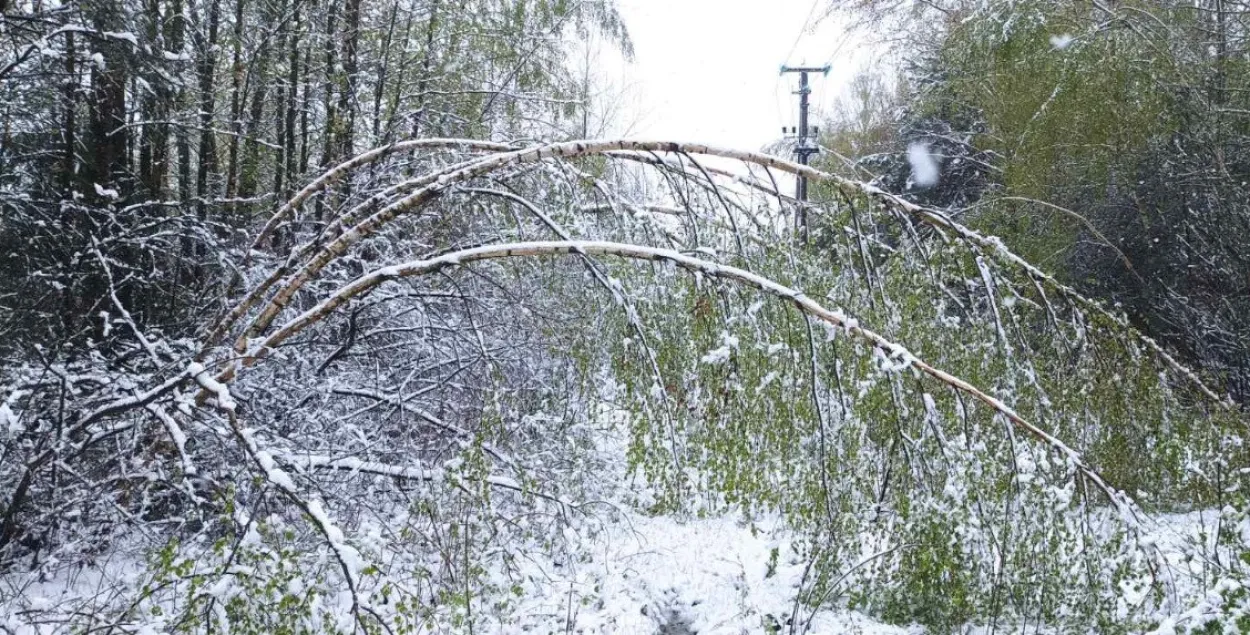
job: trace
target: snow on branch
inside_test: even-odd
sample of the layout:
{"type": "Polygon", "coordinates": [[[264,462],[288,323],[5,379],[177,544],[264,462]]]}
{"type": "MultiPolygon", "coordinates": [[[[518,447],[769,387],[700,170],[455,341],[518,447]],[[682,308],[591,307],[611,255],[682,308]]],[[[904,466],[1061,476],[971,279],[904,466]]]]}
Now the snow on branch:
{"type": "MultiPolygon", "coordinates": [[[[463,488],[461,481],[465,477],[443,469],[402,466],[379,462],[362,460],[354,457],[333,458],[325,455],[310,455],[306,456],[282,455],[282,461],[303,470],[320,469],[377,475],[409,480],[433,482],[445,481],[463,488]]],[[[565,498],[524,486],[514,479],[497,475],[487,475],[480,480],[492,487],[535,496],[557,503],[565,510],[577,508],[572,502],[565,498]]]]}
{"type": "MultiPolygon", "coordinates": [[[[290,261],[252,291],[213,329],[214,337],[224,335],[278,280],[286,283],[272,294],[236,344],[236,351],[246,349],[247,340],[263,334],[301,288],[318,275],[332,261],[394,219],[432,201],[453,186],[480,177],[507,166],[558,159],[626,153],[669,153],[685,156],[702,155],[730,159],[834,185],[848,196],[864,196],[942,230],[952,231],[969,244],[984,250],[994,261],[1016,268],[1085,308],[1105,317],[1119,328],[1136,337],[1166,365],[1223,408],[1232,408],[1231,400],[1219,397],[1196,373],[1179,362],[1151,338],[1137,331],[1123,319],[1010,251],[998,238],[985,236],[958,223],[939,210],[913,203],[878,187],[762,153],[699,144],[668,141],[613,140],[577,140],[506,151],[495,145],[476,148],[495,153],[428,174],[423,180],[428,184],[389,204],[338,235],[293,271],[290,261]]],[[[316,191],[351,171],[391,153],[398,143],[358,155],[321,176],[277,212],[253,243],[259,245],[284,215],[316,191]]],[[[452,147],[460,140],[430,139],[406,141],[413,147],[452,147]]]]}
{"type": "Polygon", "coordinates": [[[243,366],[232,366],[218,377],[219,383],[235,379],[237,369],[248,367],[290,338],[323,319],[352,299],[366,294],[383,283],[405,277],[422,276],[475,262],[499,259],[561,255],[611,256],[629,259],[670,262],[687,270],[711,277],[734,281],[791,303],[801,312],[858,336],[898,363],[900,368],[910,367],[987,405],[1014,425],[1060,453],[1087,479],[1106,495],[1128,528],[1136,532],[1138,525],[1136,506],[1128,496],[1112,487],[1077,451],[1043,429],[1025,419],[1002,401],[968,382],[919,359],[904,347],[863,326],[840,311],[829,309],[797,290],[746,270],[701,259],[671,250],[630,244],[596,241],[537,241],[491,245],[450,252],[437,257],[382,268],[364,275],[340,288],[313,307],[279,327],[270,335],[252,346],[245,356],[243,366]]]}
{"type": "Polygon", "coordinates": [[[249,251],[258,249],[285,217],[292,214],[311,196],[340,180],[354,169],[377,161],[398,152],[420,149],[440,148],[494,152],[504,152],[515,149],[510,145],[470,139],[419,139],[398,142],[362,153],[332,168],[305,186],[276,211],[257,234],[249,251]]]}
{"type": "Polygon", "coordinates": [[[362,628],[366,628],[364,613],[377,614],[362,597],[360,590],[360,577],[366,566],[358,550],[346,542],[343,532],[333,521],[317,499],[303,496],[288,473],[277,464],[271,452],[260,447],[254,431],[240,425],[235,403],[226,385],[210,376],[198,362],[193,362],[187,370],[204,390],[214,395],[217,408],[225,413],[236,438],[254,464],[259,468],[266,481],[272,484],[310,519],[329,545],[344,576],[352,601],[352,613],[362,628]]]}

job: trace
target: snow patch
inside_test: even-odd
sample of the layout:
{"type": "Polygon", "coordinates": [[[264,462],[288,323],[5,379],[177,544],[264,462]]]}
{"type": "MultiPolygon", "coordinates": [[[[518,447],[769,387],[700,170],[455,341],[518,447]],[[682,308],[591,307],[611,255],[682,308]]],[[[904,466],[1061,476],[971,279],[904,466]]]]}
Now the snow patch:
{"type": "Polygon", "coordinates": [[[237,405],[230,394],[228,388],[207,373],[205,367],[201,364],[197,362],[193,362],[188,367],[188,371],[202,388],[214,394],[218,406],[225,410],[234,411],[237,405]]]}
{"type": "Polygon", "coordinates": [[[127,32],[107,32],[107,31],[100,34],[107,38],[122,40],[130,43],[133,47],[138,48],[139,44],[137,37],[133,33],[127,32]]]}
{"type": "Polygon", "coordinates": [[[729,360],[734,349],[738,348],[739,342],[738,338],[726,332],[722,331],[721,336],[722,342],[722,346],[712,350],[702,357],[701,361],[706,364],[713,365],[717,365],[722,364],[729,360]]]}
{"type": "Polygon", "coordinates": [[[98,196],[112,200],[117,200],[121,197],[117,189],[105,188],[96,183],[93,183],[95,192],[98,196]]]}
{"type": "Polygon", "coordinates": [[[24,431],[24,427],[20,422],[18,417],[12,410],[7,403],[0,405],[0,427],[2,427],[8,432],[12,434],[18,434],[24,431]]]}
{"type": "Polygon", "coordinates": [[[288,492],[296,492],[295,486],[289,475],[278,467],[275,461],[269,452],[262,450],[255,453],[257,460],[265,471],[268,479],[276,485],[288,492]]]}

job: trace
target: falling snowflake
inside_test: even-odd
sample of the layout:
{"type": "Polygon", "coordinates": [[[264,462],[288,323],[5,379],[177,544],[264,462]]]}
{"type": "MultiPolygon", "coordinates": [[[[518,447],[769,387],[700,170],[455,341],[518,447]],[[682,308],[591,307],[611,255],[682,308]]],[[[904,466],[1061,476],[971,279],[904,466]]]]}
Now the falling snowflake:
{"type": "Polygon", "coordinates": [[[911,143],[908,148],[908,160],[912,170],[912,182],[916,185],[922,187],[930,187],[938,183],[940,170],[937,160],[931,152],[927,144],[921,143],[911,143]]]}

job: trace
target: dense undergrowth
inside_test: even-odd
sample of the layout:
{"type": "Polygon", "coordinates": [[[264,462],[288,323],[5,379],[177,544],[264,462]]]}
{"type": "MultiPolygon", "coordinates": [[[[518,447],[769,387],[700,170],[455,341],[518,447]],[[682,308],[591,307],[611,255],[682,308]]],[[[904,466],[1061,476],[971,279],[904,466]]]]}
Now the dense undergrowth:
{"type": "Polygon", "coordinates": [[[782,515],[800,536],[793,555],[808,564],[797,598],[813,607],[843,607],[944,633],[975,625],[1112,633],[1167,627],[1235,631],[1245,618],[1245,418],[1120,318],[1017,260],[1002,243],[967,230],[941,213],[823,173],[806,173],[828,189],[810,210],[811,236],[793,235],[794,203],[774,192],[761,164],[779,173],[801,169],[776,159],[703,147],[621,142],[553,144],[534,151],[459,151],[427,156],[414,182],[400,159],[374,158],[371,186],[341,191],[339,219],[229,253],[239,270],[222,311],[189,340],[168,343],[119,317],[135,337],[123,356],[93,354],[67,365],[6,369],[4,448],[48,494],[71,482],[59,508],[22,510],[26,527],[59,517],[44,554],[26,552],[9,561],[50,577],[78,565],[91,540],[138,572],[83,594],[77,605],[39,607],[21,587],[9,586],[3,599],[25,623],[66,630],[268,633],[469,631],[508,623],[519,598],[541,591],[517,563],[538,552],[576,561],[619,506],[666,515],[782,515]],[[1153,514],[1218,509],[1217,550],[1195,543],[1186,562],[1172,562],[1158,549],[1153,514]],[[716,181],[695,155],[722,155],[756,167],[747,184],[716,181]],[[619,476],[597,438],[622,426],[628,472],[619,476]],[[49,447],[75,459],[36,462],[49,447]],[[53,424],[68,430],[51,441],[36,433],[53,424]]]}

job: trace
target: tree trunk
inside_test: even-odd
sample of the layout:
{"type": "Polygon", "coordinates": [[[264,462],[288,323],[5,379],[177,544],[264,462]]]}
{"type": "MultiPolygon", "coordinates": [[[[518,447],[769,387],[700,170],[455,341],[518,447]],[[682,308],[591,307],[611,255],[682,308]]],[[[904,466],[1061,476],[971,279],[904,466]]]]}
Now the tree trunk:
{"type": "MultiPolygon", "coordinates": [[[[92,63],[88,132],[86,143],[85,179],[88,191],[84,193],[88,199],[100,205],[111,204],[114,197],[98,194],[94,186],[99,185],[102,190],[116,190],[123,199],[127,189],[119,177],[124,172],[128,146],[126,91],[129,65],[127,43],[111,39],[99,39],[95,44],[97,59],[103,63],[92,63]]],[[[89,13],[93,27],[102,32],[123,30],[119,8],[106,2],[84,2],[84,9],[89,13]]]]}
{"type": "MultiPolygon", "coordinates": [[[[243,150],[239,171],[237,195],[242,198],[252,197],[256,194],[259,176],[258,172],[260,163],[260,145],[258,141],[265,99],[268,94],[267,82],[263,81],[267,76],[270,56],[268,46],[262,51],[258,53],[259,57],[254,66],[254,73],[250,73],[252,77],[260,81],[255,81],[255,87],[249,90],[251,94],[251,102],[248,112],[248,118],[244,129],[243,150]]],[[[249,80],[248,85],[252,86],[253,82],[249,80]]]]}
{"type": "Polygon", "coordinates": [[[372,121],[370,145],[377,145],[381,143],[381,110],[389,68],[391,50],[399,6],[397,1],[392,6],[387,23],[387,30],[382,42],[381,53],[378,65],[373,98],[372,121]]]}
{"type": "Polygon", "coordinates": [[[239,148],[243,125],[241,120],[243,104],[246,97],[242,94],[243,86],[243,71],[242,48],[245,10],[245,0],[236,0],[234,15],[234,26],[232,48],[231,77],[230,127],[232,132],[228,142],[228,167],[225,192],[228,199],[232,199],[238,196],[239,162],[239,148]]]}
{"type": "MultiPolygon", "coordinates": [[[[336,131],[338,127],[337,103],[333,97],[337,82],[336,61],[336,28],[337,16],[332,4],[328,10],[324,49],[325,69],[323,84],[323,96],[326,119],[322,142],[322,151],[319,165],[324,169],[328,169],[335,150],[336,131]]],[[[327,194],[318,198],[315,204],[315,216],[318,221],[322,220],[326,213],[326,201],[327,194]]]]}
{"type": "Polygon", "coordinates": [[[438,27],[439,12],[441,0],[433,0],[431,7],[431,14],[427,24],[426,39],[422,69],[422,76],[418,83],[417,109],[414,115],[412,134],[413,138],[420,138],[423,121],[426,117],[425,112],[427,105],[426,93],[428,90],[433,64],[434,36],[438,27]]]}
{"type": "MultiPolygon", "coordinates": [[[[140,180],[146,195],[151,199],[160,200],[165,197],[165,185],[168,167],[169,124],[165,122],[169,119],[173,90],[161,77],[156,76],[152,87],[154,94],[144,95],[145,106],[142,111],[147,120],[141,128],[140,147],[140,180]]],[[[164,19],[161,14],[159,0],[149,0],[147,11],[148,40],[156,43],[163,33],[164,19]]]]}
{"type": "Polygon", "coordinates": [[[276,125],[281,131],[280,135],[282,150],[275,165],[275,175],[274,190],[281,201],[287,199],[287,178],[294,182],[297,165],[297,148],[295,136],[298,91],[300,84],[300,7],[296,3],[292,31],[288,38],[288,73],[285,86],[284,108],[274,109],[280,115],[276,125]]]}
{"type": "Polygon", "coordinates": [[[71,199],[73,190],[76,184],[76,113],[78,100],[75,38],[72,32],[66,34],[66,43],[64,93],[64,122],[62,132],[64,147],[61,188],[65,197],[71,199]]]}
{"type": "Polygon", "coordinates": [[[217,44],[218,35],[220,0],[212,0],[209,11],[207,33],[201,34],[200,57],[198,68],[199,114],[200,134],[196,185],[197,215],[200,220],[207,220],[209,212],[209,198],[217,193],[214,181],[218,179],[216,136],[213,130],[215,105],[214,77],[215,73],[215,57],[214,50],[217,44]]]}
{"type": "Polygon", "coordinates": [[[340,118],[336,150],[331,160],[347,157],[353,155],[354,137],[354,129],[357,111],[358,65],[358,52],[360,17],[360,0],[347,0],[344,19],[343,45],[343,68],[344,74],[339,95],[338,111],[340,118]]]}

